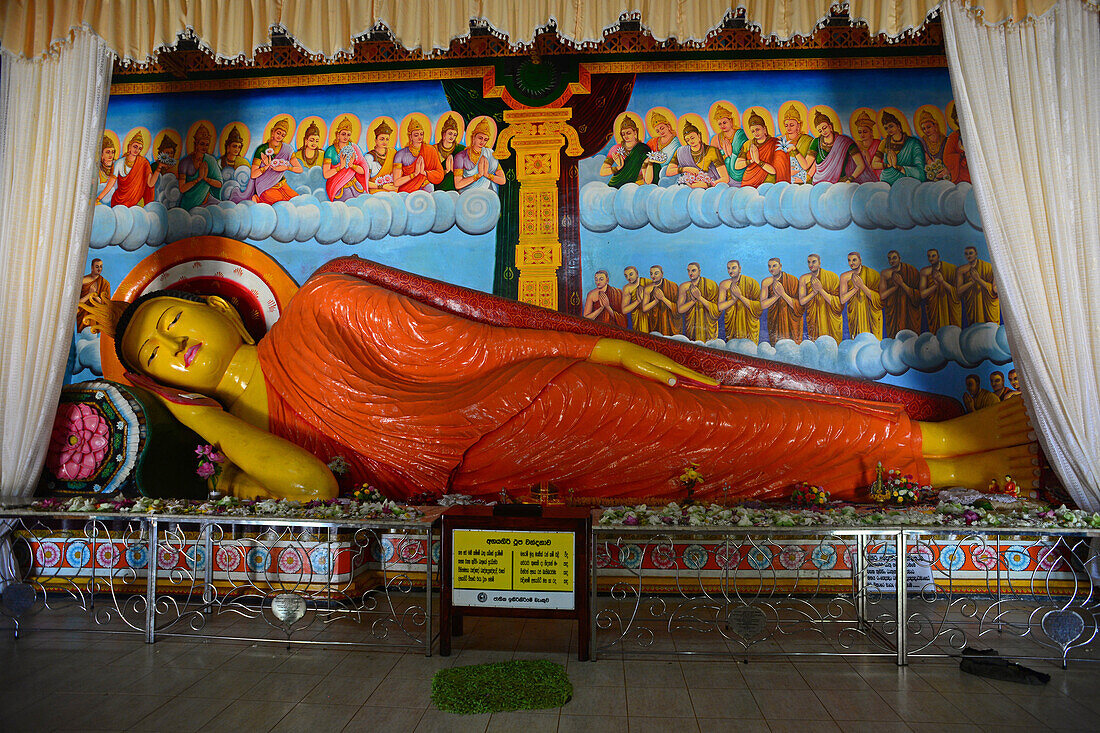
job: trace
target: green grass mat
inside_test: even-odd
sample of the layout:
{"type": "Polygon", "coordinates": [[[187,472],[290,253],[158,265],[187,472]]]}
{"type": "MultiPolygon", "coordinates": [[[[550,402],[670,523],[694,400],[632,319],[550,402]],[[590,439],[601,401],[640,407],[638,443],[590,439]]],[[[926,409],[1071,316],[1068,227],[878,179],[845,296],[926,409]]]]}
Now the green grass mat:
{"type": "Polygon", "coordinates": [[[440,710],[460,714],[476,714],[518,710],[530,710],[559,707],[570,700],[573,688],[562,665],[545,660],[515,660],[510,661],[441,669],[432,677],[431,700],[440,710]]]}

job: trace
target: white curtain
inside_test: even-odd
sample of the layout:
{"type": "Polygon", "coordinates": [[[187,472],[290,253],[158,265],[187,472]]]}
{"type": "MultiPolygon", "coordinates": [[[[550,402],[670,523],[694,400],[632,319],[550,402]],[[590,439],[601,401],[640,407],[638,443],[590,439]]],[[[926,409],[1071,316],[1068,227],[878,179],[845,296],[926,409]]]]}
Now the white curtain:
{"type": "Polygon", "coordinates": [[[1100,151],[1095,139],[1100,126],[1100,20],[1095,5],[1088,7],[1079,0],[1061,0],[1049,15],[1007,28],[986,26],[953,0],[942,4],[946,51],[968,162],[997,280],[1007,332],[1027,403],[1046,455],[1074,500],[1083,508],[1100,511],[1100,287],[1095,283],[1100,276],[1100,151]]]}
{"type": "Polygon", "coordinates": [[[0,294],[0,320],[4,334],[0,341],[0,502],[31,495],[44,460],[73,333],[81,276],[87,254],[100,152],[113,59],[105,42],[87,31],[77,31],[72,40],[42,60],[30,61],[15,58],[4,50],[0,78],[0,136],[0,259],[6,272],[0,294]]]}

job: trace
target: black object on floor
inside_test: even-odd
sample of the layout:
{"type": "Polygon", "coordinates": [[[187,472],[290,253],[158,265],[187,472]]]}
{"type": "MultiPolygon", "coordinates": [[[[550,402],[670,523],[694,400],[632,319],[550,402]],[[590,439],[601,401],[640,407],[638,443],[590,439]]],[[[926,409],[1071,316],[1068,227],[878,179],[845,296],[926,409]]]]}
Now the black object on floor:
{"type": "Polygon", "coordinates": [[[995,650],[991,649],[981,650],[968,648],[963,650],[963,658],[960,663],[961,671],[981,677],[1032,685],[1046,685],[1050,679],[1050,675],[1022,666],[1015,662],[1001,658],[995,650]]]}

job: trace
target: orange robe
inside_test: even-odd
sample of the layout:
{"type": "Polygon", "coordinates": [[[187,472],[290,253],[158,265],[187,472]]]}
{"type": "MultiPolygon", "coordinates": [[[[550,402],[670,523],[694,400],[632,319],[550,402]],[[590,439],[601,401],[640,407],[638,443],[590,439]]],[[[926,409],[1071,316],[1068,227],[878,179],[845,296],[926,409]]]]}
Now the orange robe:
{"type": "Polygon", "coordinates": [[[119,164],[116,160],[116,173],[117,183],[111,199],[112,206],[128,206],[149,204],[155,200],[153,187],[148,185],[147,181],[152,172],[149,162],[143,156],[138,156],[127,174],[121,173],[119,164]]]}
{"type": "MultiPolygon", "coordinates": [[[[417,158],[422,158],[424,162],[424,172],[414,177],[398,188],[398,192],[410,192],[422,190],[428,182],[434,185],[442,182],[445,176],[445,172],[438,153],[432,145],[422,144],[417,155],[413,157],[413,162],[401,166],[403,175],[409,175],[414,171],[417,158]]],[[[400,152],[407,152],[412,155],[411,150],[405,148],[400,152]]]]}
{"type": "MultiPolygon", "coordinates": [[[[766,321],[768,329],[769,342],[774,346],[780,339],[791,339],[800,344],[803,338],[802,307],[792,308],[780,298],[768,308],[766,321]]],[[[797,277],[783,271],[780,275],[784,290],[794,301],[797,307],[798,286],[799,282],[797,277]]],[[[769,289],[769,298],[771,293],[769,289]]]]}
{"type": "MultiPolygon", "coordinates": [[[[592,320],[603,323],[626,327],[628,322],[622,311],[623,294],[621,290],[611,285],[607,285],[605,291],[608,301],[609,308],[604,310],[592,320]]],[[[590,291],[586,298],[586,305],[588,300],[594,301],[594,305],[598,308],[598,288],[590,291]]]]}
{"type": "Polygon", "coordinates": [[[597,340],[595,336],[499,327],[468,321],[349,275],[317,274],[304,285],[258,348],[267,389],[272,432],[305,447],[326,463],[338,455],[349,463],[352,480],[369,482],[398,500],[422,491],[452,491],[493,498],[503,489],[521,493],[540,481],[550,481],[582,498],[681,497],[680,472],[691,463],[707,467],[707,498],[728,484],[738,497],[786,497],[811,465],[814,480],[839,497],[852,497],[872,480],[877,460],[927,481],[927,465],[920,457],[920,432],[899,406],[791,391],[741,387],[706,388],[674,387],[586,360],[597,340]],[[639,407],[654,415],[675,415],[677,419],[637,421],[639,407]]]}
{"type": "Polygon", "coordinates": [[[778,139],[774,137],[768,137],[758,147],[760,160],[771,165],[775,168],[775,173],[768,173],[762,165],[752,162],[749,150],[754,141],[750,139],[743,144],[739,156],[748,162],[741,182],[741,186],[757,187],[766,182],[790,182],[790,158],[788,154],[779,148],[778,139]]]}
{"type": "MultiPolygon", "coordinates": [[[[649,318],[650,332],[658,332],[664,335],[674,335],[682,333],[682,319],[675,309],[665,306],[663,302],[657,302],[656,306],[647,314],[649,318]]],[[[672,282],[665,277],[659,286],[668,300],[675,306],[678,301],[679,288],[677,284],[672,282]]],[[[650,300],[655,299],[651,293],[650,300]]]]}
{"type": "Polygon", "coordinates": [[[962,147],[960,133],[956,130],[950,134],[947,138],[944,150],[943,161],[949,172],[951,180],[957,184],[971,181],[966,155],[962,147]]]}
{"type": "MultiPolygon", "coordinates": [[[[919,292],[920,272],[913,266],[907,263],[901,263],[899,270],[901,278],[905,285],[914,291],[915,302],[911,300],[908,294],[899,287],[893,293],[882,300],[883,314],[883,337],[894,338],[900,330],[910,330],[919,334],[921,330],[920,296],[919,292]]],[[[891,284],[886,284],[882,277],[882,287],[889,288],[891,284]]]]}
{"type": "MultiPolygon", "coordinates": [[[[83,302],[85,298],[91,294],[97,295],[109,300],[111,296],[111,287],[109,282],[101,276],[90,281],[82,280],[80,295],[80,301],[83,302]]],[[[96,320],[88,313],[82,310],[78,310],[78,316],[77,321],[78,325],[77,332],[82,332],[88,327],[95,324],[96,320]]]]}

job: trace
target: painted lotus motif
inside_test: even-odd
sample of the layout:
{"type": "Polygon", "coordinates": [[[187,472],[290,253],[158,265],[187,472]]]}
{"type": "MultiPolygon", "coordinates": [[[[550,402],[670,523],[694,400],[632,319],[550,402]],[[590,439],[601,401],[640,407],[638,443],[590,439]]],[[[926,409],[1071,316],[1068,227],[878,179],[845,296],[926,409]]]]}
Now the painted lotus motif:
{"type": "Polygon", "coordinates": [[[56,418],[47,454],[47,465],[52,473],[61,479],[74,481],[85,480],[95,475],[107,454],[110,446],[110,427],[106,420],[90,405],[82,403],[70,403],[61,405],[56,418]]]}

